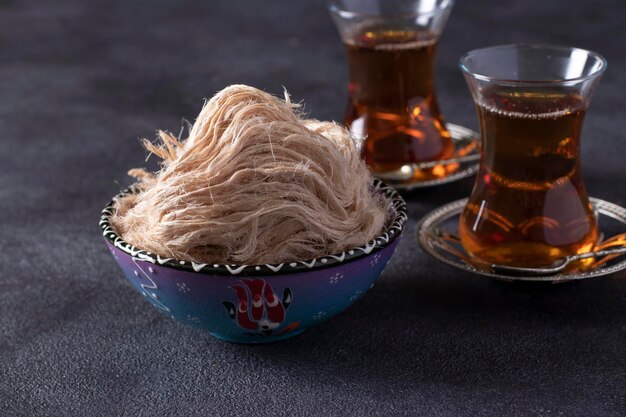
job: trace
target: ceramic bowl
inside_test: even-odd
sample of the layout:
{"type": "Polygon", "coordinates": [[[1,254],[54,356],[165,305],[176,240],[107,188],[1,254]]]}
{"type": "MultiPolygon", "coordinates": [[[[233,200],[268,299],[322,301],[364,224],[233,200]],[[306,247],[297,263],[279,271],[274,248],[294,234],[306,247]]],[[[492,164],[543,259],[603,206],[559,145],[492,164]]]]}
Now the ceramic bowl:
{"type": "MultiPolygon", "coordinates": [[[[372,192],[380,193],[389,200],[390,220],[382,233],[370,242],[343,252],[320,258],[288,263],[258,265],[202,264],[161,257],[128,244],[116,232],[110,223],[110,218],[114,211],[114,199],[103,210],[100,225],[103,235],[111,253],[131,284],[159,311],[181,322],[205,329],[214,336],[227,341],[241,343],[266,343],[291,337],[338,314],[362,297],[380,275],[396,249],[407,219],[405,202],[395,190],[375,179],[372,192]]],[[[133,189],[127,189],[115,198],[137,191],[133,189]]]]}

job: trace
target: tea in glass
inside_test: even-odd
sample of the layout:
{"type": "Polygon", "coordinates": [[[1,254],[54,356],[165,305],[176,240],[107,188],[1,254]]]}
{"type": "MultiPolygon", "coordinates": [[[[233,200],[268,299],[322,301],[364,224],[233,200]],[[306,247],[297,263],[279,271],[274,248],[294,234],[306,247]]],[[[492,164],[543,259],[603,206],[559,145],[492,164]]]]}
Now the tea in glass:
{"type": "Polygon", "coordinates": [[[593,250],[598,240],[598,230],[594,213],[583,182],[580,163],[580,133],[593,88],[605,66],[604,60],[598,55],[581,49],[525,45],[513,45],[472,51],[462,59],[461,65],[475,100],[480,121],[482,145],[480,169],[467,205],[460,219],[460,235],[463,248],[473,256],[486,262],[510,266],[531,267],[545,266],[565,256],[593,250]]]}
{"type": "MultiPolygon", "coordinates": [[[[344,121],[352,133],[366,138],[362,150],[363,157],[374,173],[383,174],[399,170],[405,165],[448,158],[453,155],[455,149],[437,102],[434,81],[434,69],[437,41],[452,6],[452,1],[440,1],[436,2],[416,1],[385,2],[381,0],[372,3],[352,1],[334,2],[330,6],[346,47],[349,66],[348,106],[344,121]],[[375,3],[379,8],[367,9],[375,3]]],[[[410,182],[443,177],[455,170],[455,165],[438,165],[431,169],[414,171],[414,175],[410,182]]]]}

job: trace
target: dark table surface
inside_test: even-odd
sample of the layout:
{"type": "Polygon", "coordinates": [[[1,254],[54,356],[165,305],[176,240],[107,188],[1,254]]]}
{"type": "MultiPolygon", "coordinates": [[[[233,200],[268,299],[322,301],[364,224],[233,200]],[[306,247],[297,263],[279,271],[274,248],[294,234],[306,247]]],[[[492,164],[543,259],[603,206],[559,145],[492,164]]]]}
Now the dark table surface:
{"type": "MultiPolygon", "coordinates": [[[[626,411],[626,273],[574,284],[531,286],[505,284],[463,274],[433,261],[417,249],[414,239],[415,220],[441,204],[468,195],[471,180],[408,195],[411,222],[396,255],[374,289],[347,312],[289,341],[263,346],[232,345],[175,322],[150,307],[126,281],[105,248],[97,226],[100,209],[128,181],[126,169],[144,165],[145,156],[137,137],[153,137],[157,128],[177,131],[183,117],[194,120],[204,99],[230,83],[247,83],[278,94],[285,85],[296,100],[304,100],[311,116],[324,119],[342,119],[347,72],[343,48],[321,1],[236,1],[72,0],[38,1],[3,0],[0,5],[0,415],[386,415],[523,415],[556,416],[624,415],[626,411]]],[[[626,125],[624,92],[626,85],[626,13],[622,1],[541,1],[459,0],[441,41],[438,58],[439,100],[448,120],[475,128],[477,124],[470,96],[456,64],[463,51],[488,45],[521,41],[574,45],[598,51],[609,60],[609,69],[598,88],[584,128],[583,163],[589,194],[626,205],[626,125]]]]}

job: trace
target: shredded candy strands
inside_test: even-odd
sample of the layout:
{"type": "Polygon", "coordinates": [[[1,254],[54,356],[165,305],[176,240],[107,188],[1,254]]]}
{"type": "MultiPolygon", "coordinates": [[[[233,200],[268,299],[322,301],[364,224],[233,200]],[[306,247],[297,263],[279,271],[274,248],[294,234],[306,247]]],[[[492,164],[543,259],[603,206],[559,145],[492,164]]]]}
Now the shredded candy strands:
{"type": "Polygon", "coordinates": [[[187,139],[182,142],[167,132],[159,131],[160,146],[144,141],[145,148],[163,160],[161,170],[154,175],[138,168],[128,173],[137,178],[141,192],[118,200],[112,222],[121,236],[132,245],[162,256],[203,263],[265,264],[310,259],[339,252],[365,243],[380,233],[384,226],[388,211],[383,200],[370,192],[372,178],[347,131],[336,123],[302,119],[285,91],[285,101],[252,87],[234,84],[219,92],[203,107],[187,139]]]}

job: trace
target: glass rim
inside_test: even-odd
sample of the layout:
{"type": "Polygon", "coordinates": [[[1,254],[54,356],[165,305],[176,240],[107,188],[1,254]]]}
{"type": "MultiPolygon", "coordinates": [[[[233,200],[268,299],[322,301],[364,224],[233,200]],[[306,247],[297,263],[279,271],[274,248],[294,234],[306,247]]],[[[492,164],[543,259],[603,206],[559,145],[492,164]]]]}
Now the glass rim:
{"type": "Polygon", "coordinates": [[[512,44],[499,45],[475,49],[465,53],[459,60],[459,67],[463,73],[481,81],[491,82],[495,82],[506,85],[559,85],[576,83],[596,78],[602,74],[606,69],[608,64],[605,58],[598,53],[586,49],[559,45],[547,44],[521,43],[514,43],[512,44]],[[599,68],[595,69],[592,73],[576,77],[567,78],[534,80],[517,79],[497,77],[479,73],[471,70],[465,65],[468,58],[473,54],[480,52],[487,52],[508,49],[516,49],[519,48],[524,48],[548,51],[580,51],[597,60],[600,64],[599,68]]]}
{"type": "Polygon", "coordinates": [[[452,8],[456,0],[444,0],[441,5],[437,6],[430,11],[422,12],[394,13],[383,13],[385,14],[370,13],[354,12],[340,8],[333,2],[329,0],[327,7],[330,12],[344,18],[349,19],[362,17],[363,18],[392,18],[397,19],[417,17],[434,16],[442,13],[452,8]]]}

